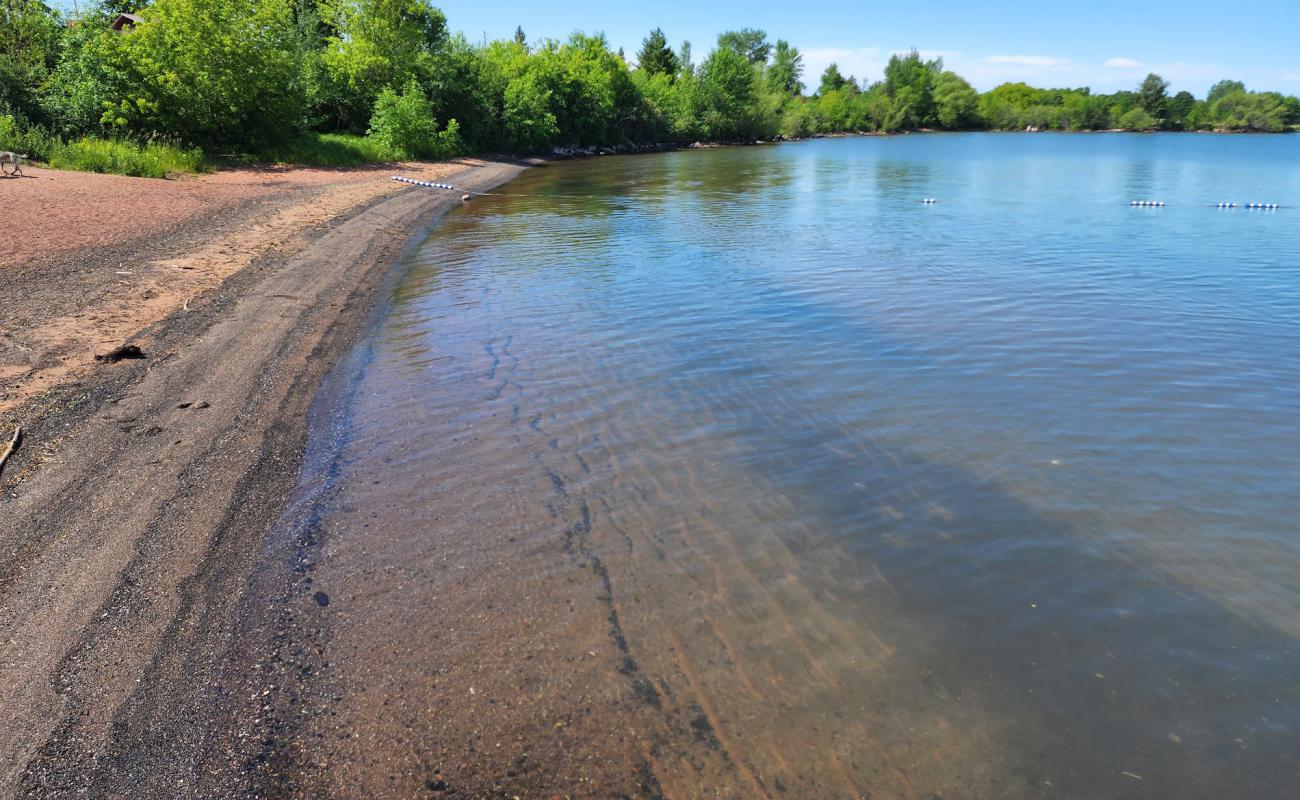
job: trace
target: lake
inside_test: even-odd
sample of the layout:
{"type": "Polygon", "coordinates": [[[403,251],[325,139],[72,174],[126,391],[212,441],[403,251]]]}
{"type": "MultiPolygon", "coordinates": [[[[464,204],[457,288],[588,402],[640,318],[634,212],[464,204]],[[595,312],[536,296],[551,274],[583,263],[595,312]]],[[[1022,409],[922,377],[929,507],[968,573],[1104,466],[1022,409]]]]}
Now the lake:
{"type": "Polygon", "coordinates": [[[841,139],[544,165],[448,216],[406,261],[383,315],[319,398],[300,504],[314,505],[324,537],[312,580],[330,593],[327,683],[338,690],[300,734],[325,737],[321,763],[349,763],[352,788],[650,797],[1281,798],[1300,782],[1300,136],[939,134],[841,139]],[[1219,202],[1282,204],[1280,210],[1217,209],[1219,202]]]}

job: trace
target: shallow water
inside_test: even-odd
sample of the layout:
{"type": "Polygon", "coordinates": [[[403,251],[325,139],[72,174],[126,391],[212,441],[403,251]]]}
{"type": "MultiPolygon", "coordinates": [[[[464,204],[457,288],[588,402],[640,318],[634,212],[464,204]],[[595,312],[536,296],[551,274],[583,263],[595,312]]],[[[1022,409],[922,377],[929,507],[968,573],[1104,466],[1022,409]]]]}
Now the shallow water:
{"type": "Polygon", "coordinates": [[[1300,136],[970,134],[867,138],[587,161],[543,167],[452,214],[416,252],[386,314],[315,427],[328,446],[326,550],[316,578],[344,608],[332,640],[337,682],[370,687],[367,701],[337,710],[385,744],[384,769],[416,783],[433,769],[453,787],[539,786],[585,796],[996,797],[1284,797],[1300,782],[1300,136]],[[368,710],[377,693],[407,712],[401,724],[368,710]],[[1284,203],[1280,211],[1216,210],[1217,201],[1284,203]],[[1130,199],[1164,199],[1165,208],[1130,208],[1130,199]]]}

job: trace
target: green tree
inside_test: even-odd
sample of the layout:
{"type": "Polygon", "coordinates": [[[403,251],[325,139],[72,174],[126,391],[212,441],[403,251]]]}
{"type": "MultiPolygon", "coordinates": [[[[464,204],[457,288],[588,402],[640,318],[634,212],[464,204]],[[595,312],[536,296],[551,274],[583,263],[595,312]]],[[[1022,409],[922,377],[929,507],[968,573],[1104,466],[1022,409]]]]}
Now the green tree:
{"type": "Polygon", "coordinates": [[[679,70],[682,75],[687,76],[693,75],[695,71],[695,66],[692,59],[692,46],[690,41],[684,40],[678,51],[678,58],[679,70]]]}
{"type": "Polygon", "coordinates": [[[890,58],[885,70],[884,90],[891,102],[891,110],[885,126],[890,130],[901,130],[928,127],[934,124],[934,102],[933,91],[935,76],[943,71],[942,60],[923,61],[916,49],[903,56],[895,54],[890,58]]]}
{"type": "Polygon", "coordinates": [[[668,45],[666,37],[661,28],[655,28],[643,42],[638,55],[638,68],[650,75],[664,74],[675,78],[679,66],[676,55],[668,45]]]}
{"type": "Polygon", "coordinates": [[[1135,106],[1122,115],[1117,122],[1119,128],[1129,131],[1146,131],[1153,130],[1158,127],[1159,121],[1147,110],[1139,106],[1135,106]]]}
{"type": "Polygon", "coordinates": [[[368,133],[372,137],[396,158],[447,158],[458,154],[462,148],[458,133],[458,125],[455,120],[450,120],[445,131],[439,133],[432,106],[419,83],[412,79],[400,94],[389,88],[384,89],[377,98],[368,133]]]}
{"type": "Polygon", "coordinates": [[[778,40],[774,48],[772,64],[768,67],[766,75],[769,91],[784,96],[793,96],[802,94],[804,87],[802,82],[803,66],[803,57],[799,50],[784,40],[778,40]]]}
{"type": "Polygon", "coordinates": [[[251,142],[272,140],[301,129],[304,99],[296,50],[296,32],[291,5],[280,0],[227,0],[218,4],[207,0],[155,0],[143,22],[124,34],[91,38],[89,58],[102,62],[96,68],[106,79],[110,93],[101,119],[105,124],[142,133],[160,133],[196,143],[251,142]]]}
{"type": "Polygon", "coordinates": [[[1212,105],[1225,96],[1234,92],[1246,92],[1246,87],[1242,82],[1231,80],[1222,80],[1213,85],[1207,94],[1206,103],[1212,105]]]}
{"type": "Polygon", "coordinates": [[[843,76],[836,63],[831,63],[826,67],[821,77],[817,95],[823,95],[840,90],[848,84],[848,79],[843,76]]]}
{"type": "Polygon", "coordinates": [[[12,113],[28,120],[43,117],[40,101],[40,90],[59,60],[59,52],[63,23],[61,16],[44,3],[37,0],[7,0],[0,8],[0,114],[12,113]]]}
{"type": "Polygon", "coordinates": [[[978,94],[971,85],[957,74],[946,70],[935,79],[933,93],[937,119],[941,127],[948,129],[970,128],[976,125],[978,118],[978,94]]]}
{"type": "Polygon", "coordinates": [[[752,119],[756,94],[756,74],[753,66],[744,52],[737,47],[720,44],[700,66],[697,102],[700,117],[708,135],[719,140],[737,140],[753,134],[752,119]]]}
{"type": "Polygon", "coordinates": [[[515,152],[530,152],[549,147],[560,133],[556,118],[550,109],[552,92],[544,86],[540,76],[534,73],[526,73],[508,84],[504,97],[504,109],[508,144],[515,152]]]}
{"type": "Polygon", "coordinates": [[[738,31],[730,31],[722,33],[718,38],[718,47],[734,49],[744,55],[751,64],[762,64],[766,63],[771,52],[771,46],[764,31],[750,28],[745,28],[738,31]]]}
{"type": "Polygon", "coordinates": [[[326,74],[334,87],[329,100],[340,127],[361,130],[368,119],[375,99],[384,88],[405,85],[408,81],[428,74],[433,55],[448,37],[446,19],[442,12],[424,0],[319,0],[320,15],[334,33],[327,40],[322,59],[326,74]]]}
{"type": "Polygon", "coordinates": [[[1188,119],[1197,103],[1196,99],[1190,92],[1180,91],[1166,102],[1166,121],[1169,127],[1178,130],[1182,130],[1188,128],[1188,119]]]}
{"type": "Polygon", "coordinates": [[[1234,90],[1218,98],[1211,106],[1209,112],[1213,127],[1217,129],[1233,131],[1280,132],[1286,129],[1287,109],[1280,94],[1272,93],[1259,93],[1234,90]]]}
{"type": "Polygon", "coordinates": [[[1156,73],[1150,73],[1141,83],[1137,92],[1137,105],[1160,123],[1166,119],[1167,113],[1166,105],[1168,100],[1167,91],[1170,84],[1156,73]]]}
{"type": "Polygon", "coordinates": [[[522,26],[517,26],[514,36],[514,42],[519,45],[526,47],[527,43],[526,35],[522,26]]]}

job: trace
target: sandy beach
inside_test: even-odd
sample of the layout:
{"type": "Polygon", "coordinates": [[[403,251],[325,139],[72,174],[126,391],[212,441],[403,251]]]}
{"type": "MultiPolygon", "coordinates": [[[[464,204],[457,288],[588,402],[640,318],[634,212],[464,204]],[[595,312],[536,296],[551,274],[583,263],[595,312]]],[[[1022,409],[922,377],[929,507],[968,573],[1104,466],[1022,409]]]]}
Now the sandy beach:
{"type": "Polygon", "coordinates": [[[0,797],[229,796],[248,760],[239,751],[251,745],[238,720],[221,722],[209,710],[228,706],[218,671],[231,645],[236,609],[297,474],[308,406],[323,375],[367,322],[383,279],[413,237],[461,200],[459,194],[411,188],[388,179],[398,173],[485,191],[519,173],[523,164],[467,160],[438,164],[410,164],[344,171],[248,169],[171,182],[27,169],[28,177],[0,181],[11,240],[1,268],[0,421],[7,434],[20,425],[25,435],[0,479],[0,797]],[[127,343],[139,347],[139,356],[114,362],[95,359],[127,343]]]}

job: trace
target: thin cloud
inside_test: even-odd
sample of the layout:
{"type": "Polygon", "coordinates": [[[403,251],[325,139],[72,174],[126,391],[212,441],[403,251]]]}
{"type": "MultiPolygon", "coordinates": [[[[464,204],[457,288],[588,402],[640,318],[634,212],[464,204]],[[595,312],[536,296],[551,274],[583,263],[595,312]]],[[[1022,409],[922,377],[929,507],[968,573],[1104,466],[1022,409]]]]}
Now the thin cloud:
{"type": "MultiPolygon", "coordinates": [[[[961,51],[942,50],[922,50],[916,51],[921,58],[925,60],[944,59],[952,59],[961,58],[961,51]]],[[[912,50],[908,49],[906,50],[897,50],[893,51],[893,55],[905,56],[910,54],[912,50]]]]}
{"type": "Polygon", "coordinates": [[[1111,68],[1137,68],[1142,66],[1142,62],[1132,59],[1120,57],[1108,59],[1103,65],[1111,68]]]}
{"type": "Polygon", "coordinates": [[[835,63],[844,76],[852,75],[859,80],[878,80],[888,59],[883,50],[876,47],[852,48],[840,48],[828,47],[804,50],[804,81],[811,89],[815,89],[822,73],[830,64],[835,63]]]}
{"type": "Polygon", "coordinates": [[[985,63],[999,65],[1010,65],[1032,67],[1062,67],[1071,64],[1070,59],[1033,55],[992,55],[981,60],[985,63]]]}

